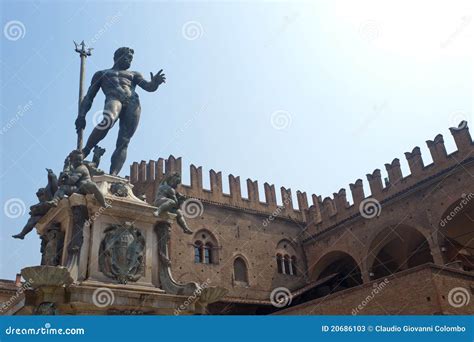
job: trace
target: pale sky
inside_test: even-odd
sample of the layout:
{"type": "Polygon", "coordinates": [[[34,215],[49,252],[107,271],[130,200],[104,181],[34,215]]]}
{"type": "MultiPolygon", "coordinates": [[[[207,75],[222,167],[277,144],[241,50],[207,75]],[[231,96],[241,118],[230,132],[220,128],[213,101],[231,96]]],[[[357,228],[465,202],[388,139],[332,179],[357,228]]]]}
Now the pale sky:
{"type": "MultiPolygon", "coordinates": [[[[76,137],[73,124],[77,113],[79,59],[73,48],[73,40],[84,40],[94,50],[86,65],[86,85],[95,71],[111,67],[113,53],[119,46],[130,46],[136,51],[132,68],[147,76],[163,68],[168,80],[155,94],[139,90],[142,107],[141,125],[132,140],[123,176],[128,174],[131,162],[175,155],[183,157],[184,183],[189,184],[187,164],[203,165],[205,187],[209,186],[207,171],[212,168],[223,172],[224,190],[228,190],[226,179],[230,173],[241,176],[242,192],[246,196],[245,179],[259,179],[262,197],[264,182],[274,183],[277,189],[281,186],[325,197],[345,187],[352,202],[347,185],[362,177],[366,194],[371,194],[364,176],[379,167],[386,177],[384,165],[397,157],[401,160],[404,174],[409,174],[403,153],[420,145],[426,165],[432,162],[425,142],[440,133],[444,134],[448,152],[452,152],[455,146],[448,129],[463,120],[473,121],[473,1],[433,1],[189,2],[127,2],[1,1],[2,35],[0,39],[1,84],[0,101],[2,128],[1,135],[1,185],[0,278],[12,279],[22,267],[39,264],[39,238],[34,231],[22,242],[9,237],[20,231],[28,216],[28,207],[36,203],[35,191],[46,183],[46,166],[60,172],[64,158],[75,146],[76,137]],[[6,203],[18,203],[19,213],[6,211],[6,203]]],[[[107,170],[117,134],[116,126],[101,145],[107,149],[102,168],[107,170]]],[[[94,116],[103,106],[104,96],[99,93],[88,116],[86,138],[93,127],[94,116]]]]}

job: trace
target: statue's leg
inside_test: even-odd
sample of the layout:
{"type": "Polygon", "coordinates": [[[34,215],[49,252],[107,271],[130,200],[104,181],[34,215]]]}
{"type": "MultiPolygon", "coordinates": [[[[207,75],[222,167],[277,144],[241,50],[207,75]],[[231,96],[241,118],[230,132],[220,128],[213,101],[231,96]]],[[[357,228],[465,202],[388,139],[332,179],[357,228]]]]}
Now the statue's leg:
{"type": "Polygon", "coordinates": [[[177,210],[176,211],[177,217],[177,221],[178,225],[182,228],[184,233],[188,234],[192,234],[193,232],[188,226],[186,222],[183,214],[181,210],[179,209],[177,210]]]}
{"type": "Polygon", "coordinates": [[[108,206],[105,200],[104,196],[98,187],[94,182],[90,181],[81,185],[78,191],[79,193],[84,194],[93,194],[96,199],[101,205],[102,207],[107,208],[108,206]]]}
{"type": "Polygon", "coordinates": [[[52,200],[46,202],[47,205],[52,206],[57,206],[60,200],[66,197],[68,197],[72,195],[77,189],[77,187],[76,186],[68,185],[64,185],[60,187],[59,187],[57,191],[55,193],[52,200]]]}
{"type": "Polygon", "coordinates": [[[121,102],[115,99],[110,99],[105,102],[103,114],[103,119],[94,129],[88,139],[86,145],[83,149],[84,159],[91,151],[107,134],[110,129],[115,123],[122,109],[122,105],[121,102]]]}
{"type": "Polygon", "coordinates": [[[66,196],[66,192],[64,187],[59,187],[57,191],[55,193],[52,200],[46,202],[53,206],[57,206],[60,200],[66,196]]]}
{"type": "Polygon", "coordinates": [[[138,100],[133,98],[124,110],[120,115],[120,126],[115,150],[112,156],[111,160],[110,175],[117,175],[120,171],[126,159],[127,154],[127,150],[130,140],[135,132],[138,126],[141,110],[140,104],[138,100]]]}
{"type": "Polygon", "coordinates": [[[154,214],[157,218],[163,212],[168,212],[175,208],[176,204],[172,199],[165,199],[162,203],[158,205],[157,209],[154,213],[154,214]]]}
{"type": "Polygon", "coordinates": [[[32,231],[36,224],[40,219],[43,216],[31,216],[28,220],[24,227],[20,233],[12,236],[14,238],[20,239],[24,239],[25,236],[32,231]]]}

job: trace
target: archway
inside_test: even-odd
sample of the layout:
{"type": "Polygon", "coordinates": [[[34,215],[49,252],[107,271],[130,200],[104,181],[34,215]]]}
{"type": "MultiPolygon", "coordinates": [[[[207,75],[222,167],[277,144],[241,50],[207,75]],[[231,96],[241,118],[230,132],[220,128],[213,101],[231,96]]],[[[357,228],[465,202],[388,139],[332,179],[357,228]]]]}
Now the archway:
{"type": "Polygon", "coordinates": [[[400,225],[396,227],[388,227],[380,231],[371,242],[368,250],[367,263],[370,279],[377,279],[426,263],[433,262],[430,246],[425,236],[418,230],[412,227],[405,225],[400,225]]]}
{"type": "Polygon", "coordinates": [[[466,271],[474,271],[474,194],[470,193],[465,195],[450,205],[446,211],[444,212],[439,225],[440,245],[444,260],[446,264],[457,267],[466,271]]]}
{"type": "Polygon", "coordinates": [[[320,258],[313,269],[312,278],[311,276],[313,282],[321,282],[321,287],[318,288],[319,295],[323,295],[339,291],[362,284],[362,280],[360,267],[352,256],[347,253],[340,251],[332,251],[320,258]]]}

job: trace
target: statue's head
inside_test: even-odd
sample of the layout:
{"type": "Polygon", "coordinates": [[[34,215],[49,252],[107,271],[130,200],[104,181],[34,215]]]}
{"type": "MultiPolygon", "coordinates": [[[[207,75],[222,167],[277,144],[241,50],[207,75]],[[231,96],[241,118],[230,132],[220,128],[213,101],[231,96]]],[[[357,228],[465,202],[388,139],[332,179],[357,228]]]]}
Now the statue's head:
{"type": "Polygon", "coordinates": [[[82,151],[78,150],[73,150],[69,155],[69,159],[73,167],[77,167],[83,163],[83,155],[82,151]]]}
{"type": "Polygon", "coordinates": [[[174,188],[181,183],[181,177],[179,173],[177,172],[172,172],[166,176],[164,180],[170,186],[174,188]]]}
{"type": "Polygon", "coordinates": [[[131,65],[131,63],[133,59],[134,50],[130,48],[126,47],[120,47],[115,51],[114,56],[114,66],[115,66],[122,70],[127,70],[131,65]]]}

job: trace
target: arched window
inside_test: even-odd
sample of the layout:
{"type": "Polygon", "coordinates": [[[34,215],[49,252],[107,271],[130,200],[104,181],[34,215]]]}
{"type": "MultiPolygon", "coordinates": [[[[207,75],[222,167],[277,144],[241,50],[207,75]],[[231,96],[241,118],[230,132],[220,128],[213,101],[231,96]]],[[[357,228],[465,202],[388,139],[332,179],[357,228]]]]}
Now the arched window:
{"type": "Polygon", "coordinates": [[[196,241],[194,245],[194,262],[197,263],[201,263],[203,259],[202,242],[200,241],[196,241]]]}
{"type": "Polygon", "coordinates": [[[285,274],[289,274],[291,275],[292,273],[290,261],[290,259],[288,255],[285,255],[284,258],[284,266],[285,274]]]}
{"type": "Polygon", "coordinates": [[[291,258],[292,274],[296,276],[297,274],[297,265],[296,258],[297,257],[293,256],[291,258]]]}
{"type": "Polygon", "coordinates": [[[277,254],[276,258],[277,262],[277,270],[279,274],[293,275],[293,276],[297,275],[297,264],[296,251],[292,244],[289,240],[283,239],[277,245],[277,254]]]}
{"type": "Polygon", "coordinates": [[[217,264],[219,260],[218,251],[219,250],[217,240],[213,234],[209,230],[205,229],[200,229],[202,230],[197,231],[194,236],[195,242],[193,246],[194,248],[194,259],[195,263],[210,264],[217,264]]]}
{"type": "Polygon", "coordinates": [[[282,256],[281,254],[277,254],[277,267],[278,273],[282,274],[283,272],[283,261],[282,256]]]}
{"type": "Polygon", "coordinates": [[[205,244],[204,249],[204,263],[207,264],[211,264],[213,259],[212,258],[212,251],[213,247],[212,243],[209,242],[205,244]]]}
{"type": "Polygon", "coordinates": [[[234,261],[234,278],[236,282],[242,282],[248,284],[248,275],[247,266],[245,262],[241,257],[237,257],[234,261]]]}

